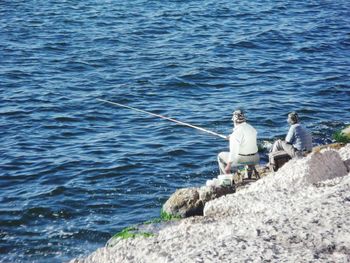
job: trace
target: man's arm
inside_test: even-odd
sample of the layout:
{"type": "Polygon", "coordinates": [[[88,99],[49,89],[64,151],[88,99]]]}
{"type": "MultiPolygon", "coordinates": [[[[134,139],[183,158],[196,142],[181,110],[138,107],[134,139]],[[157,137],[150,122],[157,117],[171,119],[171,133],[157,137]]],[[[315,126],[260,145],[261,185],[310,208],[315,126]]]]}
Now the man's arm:
{"type": "Polygon", "coordinates": [[[226,166],[225,168],[225,172],[226,174],[230,174],[231,172],[231,163],[233,163],[229,161],[226,166]]]}
{"type": "Polygon", "coordinates": [[[290,126],[289,130],[286,136],[285,141],[289,144],[293,144],[295,135],[295,128],[293,124],[292,126],[290,126]]]}
{"type": "Polygon", "coordinates": [[[230,149],[229,158],[228,162],[225,168],[225,172],[226,174],[230,174],[231,172],[232,163],[233,163],[235,155],[237,155],[239,152],[239,146],[241,142],[243,135],[241,132],[236,130],[229,136],[230,145],[230,149]]]}

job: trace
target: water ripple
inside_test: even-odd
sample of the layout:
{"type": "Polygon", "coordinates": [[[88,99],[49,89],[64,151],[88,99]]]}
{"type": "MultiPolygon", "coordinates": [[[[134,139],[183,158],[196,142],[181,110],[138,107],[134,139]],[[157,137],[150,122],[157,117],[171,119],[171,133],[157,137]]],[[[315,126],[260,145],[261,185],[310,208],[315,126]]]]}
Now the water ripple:
{"type": "MultiPolygon", "coordinates": [[[[349,124],[350,112],[349,64],[348,54],[350,26],[347,1],[316,1],[303,3],[292,1],[246,1],[239,3],[227,1],[121,1],[116,5],[108,1],[98,2],[88,0],[72,4],[68,1],[3,1],[0,10],[0,90],[1,96],[0,113],[1,141],[0,158],[0,262],[61,262],[90,252],[103,245],[108,238],[123,227],[158,216],[162,204],[173,191],[178,188],[202,184],[217,174],[216,154],[227,148],[227,142],[213,136],[146,115],[99,102],[95,98],[103,98],[171,117],[224,134],[231,133],[230,115],[233,109],[240,107],[245,109],[249,120],[258,129],[259,139],[271,142],[276,138],[285,136],[287,130],[286,115],[288,111],[297,110],[305,123],[313,132],[316,144],[332,142],[331,133],[349,124]]],[[[266,153],[262,153],[262,160],[266,162],[266,153]]]]}

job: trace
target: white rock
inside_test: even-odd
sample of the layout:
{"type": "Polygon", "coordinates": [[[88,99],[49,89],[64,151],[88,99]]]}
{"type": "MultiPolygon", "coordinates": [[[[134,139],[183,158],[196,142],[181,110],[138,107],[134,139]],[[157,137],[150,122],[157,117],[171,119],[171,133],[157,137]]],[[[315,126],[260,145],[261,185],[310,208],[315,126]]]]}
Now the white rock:
{"type": "Polygon", "coordinates": [[[350,225],[348,221],[350,217],[350,173],[346,173],[346,168],[343,162],[344,157],[347,161],[350,153],[350,146],[339,151],[327,150],[317,154],[312,154],[303,159],[290,161],[277,172],[264,177],[243,190],[211,201],[206,204],[204,212],[206,216],[184,219],[178,224],[170,226],[161,230],[158,235],[150,238],[139,238],[121,241],[115,247],[99,249],[88,257],[76,262],[142,262],[146,263],[169,262],[284,262],[350,262],[350,225]]]}

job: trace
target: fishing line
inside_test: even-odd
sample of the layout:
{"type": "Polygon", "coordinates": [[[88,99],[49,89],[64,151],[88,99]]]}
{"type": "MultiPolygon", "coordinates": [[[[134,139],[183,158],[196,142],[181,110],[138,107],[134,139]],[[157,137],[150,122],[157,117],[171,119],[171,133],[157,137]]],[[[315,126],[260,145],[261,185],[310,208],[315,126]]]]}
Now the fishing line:
{"type": "Polygon", "coordinates": [[[178,124],[196,129],[224,139],[226,139],[228,138],[224,135],[205,129],[201,127],[197,126],[187,123],[168,117],[158,114],[132,107],[122,104],[106,100],[98,98],[96,99],[100,101],[125,108],[139,112],[147,114],[164,119],[169,121],[174,122],[178,124]]]}

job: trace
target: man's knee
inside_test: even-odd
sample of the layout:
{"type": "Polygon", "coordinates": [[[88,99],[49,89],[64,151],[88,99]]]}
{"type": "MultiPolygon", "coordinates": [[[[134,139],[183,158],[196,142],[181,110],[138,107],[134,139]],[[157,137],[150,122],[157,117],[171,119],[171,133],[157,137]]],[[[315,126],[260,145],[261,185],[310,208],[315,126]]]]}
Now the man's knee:
{"type": "Polygon", "coordinates": [[[227,153],[225,152],[220,152],[218,155],[218,161],[223,163],[227,163],[227,159],[226,161],[227,157],[227,153]]]}
{"type": "Polygon", "coordinates": [[[282,141],[283,140],[279,139],[275,141],[271,149],[271,152],[275,152],[281,150],[282,148],[282,141]]]}

